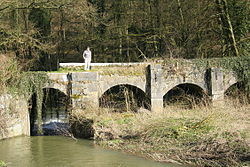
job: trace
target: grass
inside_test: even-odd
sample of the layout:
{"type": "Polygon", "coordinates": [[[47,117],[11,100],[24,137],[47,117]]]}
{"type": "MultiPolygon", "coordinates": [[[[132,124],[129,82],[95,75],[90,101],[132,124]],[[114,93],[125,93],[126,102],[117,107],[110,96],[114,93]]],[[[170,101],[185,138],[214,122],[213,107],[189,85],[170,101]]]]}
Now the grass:
{"type": "Polygon", "coordinates": [[[84,72],[85,71],[83,67],[70,67],[66,68],[60,68],[56,71],[50,71],[47,73],[63,73],[78,72],[84,72]]]}
{"type": "Polygon", "coordinates": [[[98,67],[93,67],[91,70],[87,71],[84,70],[83,67],[73,67],[61,68],[57,71],[52,71],[48,73],[62,73],[79,72],[98,72],[102,75],[107,75],[111,76],[112,75],[117,75],[115,74],[122,76],[141,76],[145,75],[146,65],[139,65],[137,66],[116,66],[98,67]]]}
{"type": "Polygon", "coordinates": [[[126,66],[122,67],[120,66],[114,67],[116,66],[112,67],[99,67],[97,68],[101,75],[107,75],[111,76],[112,75],[129,76],[141,76],[145,75],[146,70],[146,66],[148,65],[138,65],[136,66],[126,66]]]}
{"type": "Polygon", "coordinates": [[[234,166],[242,166],[245,161],[250,158],[250,105],[233,106],[234,103],[229,103],[223,107],[211,108],[206,107],[191,109],[181,109],[174,107],[170,107],[160,112],[151,112],[135,113],[131,112],[117,113],[111,112],[107,109],[101,110],[97,110],[91,109],[84,111],[75,112],[75,117],[83,119],[93,119],[94,137],[97,143],[105,147],[141,155],[154,160],[164,162],[172,162],[189,164],[193,164],[197,166],[215,167],[234,166]]]}

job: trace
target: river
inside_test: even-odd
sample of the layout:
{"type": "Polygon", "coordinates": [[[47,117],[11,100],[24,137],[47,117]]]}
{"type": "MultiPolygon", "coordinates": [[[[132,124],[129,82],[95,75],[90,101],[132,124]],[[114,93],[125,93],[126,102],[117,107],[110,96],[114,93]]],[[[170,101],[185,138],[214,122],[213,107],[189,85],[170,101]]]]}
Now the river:
{"type": "Polygon", "coordinates": [[[181,167],[174,164],[159,163],[135,156],[129,155],[125,153],[104,149],[99,146],[95,145],[92,141],[84,140],[80,140],[80,139],[76,141],[70,138],[59,136],[35,136],[31,137],[18,137],[5,140],[0,140],[0,160],[6,162],[8,167],[181,167]]]}

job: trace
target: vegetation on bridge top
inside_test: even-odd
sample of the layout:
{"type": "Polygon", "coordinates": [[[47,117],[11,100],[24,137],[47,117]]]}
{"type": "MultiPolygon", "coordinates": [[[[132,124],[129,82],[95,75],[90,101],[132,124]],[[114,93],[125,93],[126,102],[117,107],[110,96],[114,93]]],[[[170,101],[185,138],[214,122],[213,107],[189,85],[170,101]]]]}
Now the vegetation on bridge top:
{"type": "Polygon", "coordinates": [[[106,75],[113,76],[111,75],[129,76],[141,76],[145,75],[146,71],[146,66],[148,65],[143,64],[142,65],[138,65],[122,66],[116,66],[118,65],[112,66],[102,66],[104,67],[96,66],[92,67],[91,70],[87,71],[85,71],[83,67],[82,66],[74,67],[62,67],[60,68],[56,71],[49,71],[52,73],[65,73],[80,72],[97,72],[101,75],[106,75]]]}

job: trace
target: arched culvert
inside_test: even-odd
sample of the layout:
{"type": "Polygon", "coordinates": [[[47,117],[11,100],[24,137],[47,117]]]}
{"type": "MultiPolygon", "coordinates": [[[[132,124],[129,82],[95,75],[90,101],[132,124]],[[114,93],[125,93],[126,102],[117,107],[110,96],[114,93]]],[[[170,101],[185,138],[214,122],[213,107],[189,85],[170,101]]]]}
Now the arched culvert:
{"type": "Polygon", "coordinates": [[[163,98],[164,102],[164,107],[171,105],[175,105],[184,108],[192,108],[196,106],[205,105],[207,105],[209,101],[207,95],[202,88],[194,84],[184,83],[186,84],[181,84],[176,86],[166,93],[163,98]]]}
{"type": "Polygon", "coordinates": [[[145,93],[145,92],[135,86],[123,84],[121,85],[117,85],[112,87],[105,92],[104,93],[99,99],[99,106],[103,108],[109,108],[113,110],[114,111],[122,112],[127,111],[131,111],[136,112],[143,108],[146,109],[150,109],[150,99],[145,93]]]}
{"type": "Polygon", "coordinates": [[[70,107],[70,100],[68,96],[59,90],[58,89],[48,88],[44,88],[43,90],[42,109],[42,113],[38,113],[37,108],[37,93],[33,94],[31,99],[30,100],[30,123],[31,135],[42,135],[38,133],[38,127],[42,128],[43,135],[66,135],[63,133],[68,133],[67,128],[68,130],[68,111],[70,107]],[[41,119],[40,121],[38,120],[41,119]]]}
{"type": "Polygon", "coordinates": [[[242,82],[238,82],[232,85],[225,91],[224,96],[225,94],[225,99],[230,101],[234,101],[233,105],[234,104],[249,104],[250,102],[250,96],[247,92],[245,84],[242,82]]]}

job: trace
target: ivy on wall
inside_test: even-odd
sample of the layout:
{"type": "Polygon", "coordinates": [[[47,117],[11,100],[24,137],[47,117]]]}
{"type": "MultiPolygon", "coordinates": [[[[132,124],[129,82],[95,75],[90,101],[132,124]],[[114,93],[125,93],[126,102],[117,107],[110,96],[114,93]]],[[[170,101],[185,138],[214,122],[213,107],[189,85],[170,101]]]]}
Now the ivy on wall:
{"type": "Polygon", "coordinates": [[[29,101],[34,93],[36,96],[36,105],[38,128],[38,135],[42,135],[43,134],[42,125],[42,106],[44,93],[43,95],[43,89],[50,81],[46,72],[22,72],[14,84],[11,86],[9,88],[10,93],[15,95],[22,96],[28,101],[29,101]]]}
{"type": "Polygon", "coordinates": [[[50,82],[47,74],[45,73],[47,72],[25,72],[21,73],[15,84],[10,87],[10,90],[12,94],[17,94],[22,96],[23,95],[27,100],[30,99],[30,98],[33,93],[37,93],[46,86],[46,84],[50,82]]]}
{"type": "Polygon", "coordinates": [[[244,56],[246,57],[234,57],[226,58],[214,59],[208,60],[210,67],[219,67],[226,70],[233,71],[237,76],[238,81],[242,81],[244,84],[247,94],[250,95],[250,57],[248,56],[244,56]]]}

